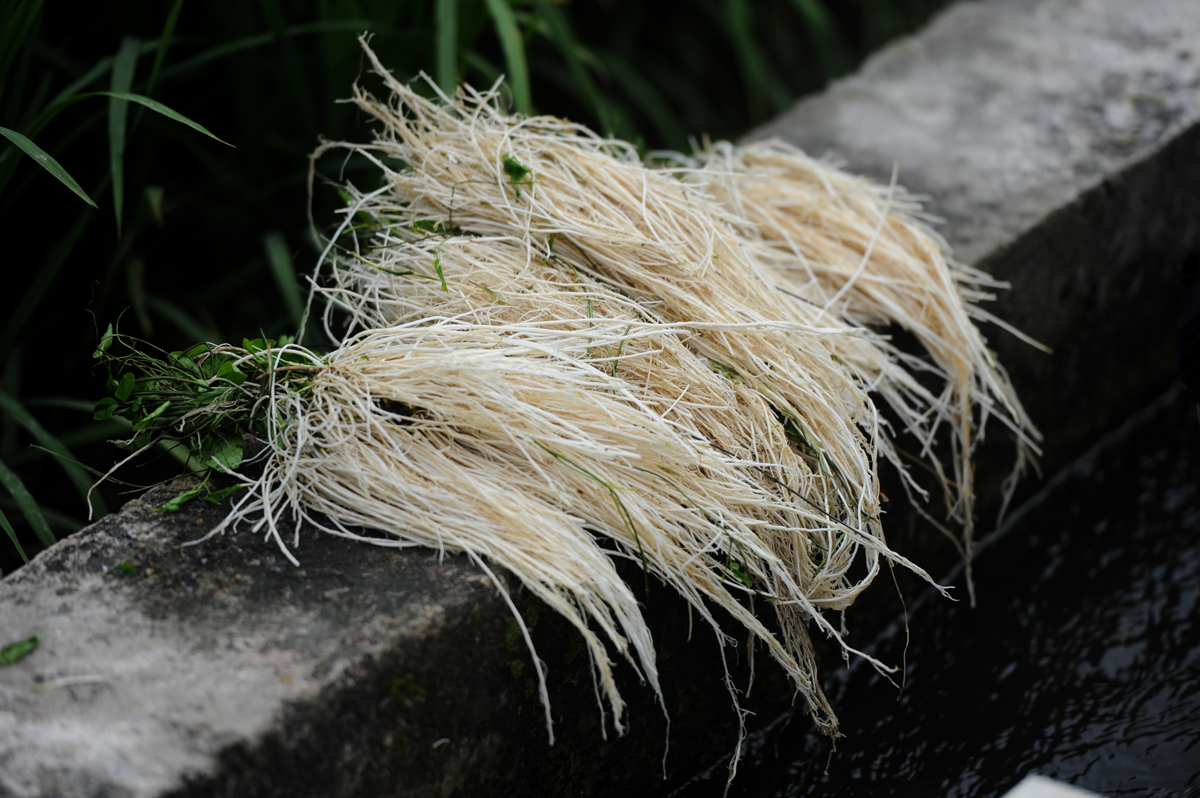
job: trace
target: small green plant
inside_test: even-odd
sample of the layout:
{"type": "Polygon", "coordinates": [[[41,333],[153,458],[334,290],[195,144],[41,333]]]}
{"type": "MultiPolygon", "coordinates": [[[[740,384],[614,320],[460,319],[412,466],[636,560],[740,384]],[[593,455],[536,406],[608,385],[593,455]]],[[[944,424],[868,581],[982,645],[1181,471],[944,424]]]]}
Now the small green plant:
{"type": "Polygon", "coordinates": [[[212,473],[210,469],[206,474],[202,483],[174,497],[152,511],[171,513],[176,513],[186,504],[197,498],[213,504],[219,504],[227,498],[243,488],[243,485],[236,485],[217,490],[211,490],[208,486],[208,481],[212,473]]]}
{"type": "MultiPolygon", "coordinates": [[[[147,343],[123,334],[109,326],[94,354],[109,371],[107,386],[110,395],[95,403],[94,420],[103,421],[115,416],[129,422],[132,437],[113,443],[131,453],[129,460],[165,439],[181,444],[202,469],[229,472],[237,468],[243,460],[243,432],[265,439],[272,437],[268,403],[258,400],[276,381],[304,384],[319,364],[307,350],[289,346],[291,340],[244,339],[242,346],[201,344],[182,351],[155,353],[147,343]]],[[[186,502],[201,495],[217,503],[235,490],[208,491],[207,480],[159,509],[173,513],[186,502]]]]}
{"type": "Polygon", "coordinates": [[[12,642],[0,648],[0,666],[11,666],[30,654],[37,648],[39,643],[36,635],[18,641],[12,642]]]}
{"type": "Polygon", "coordinates": [[[531,170],[523,165],[510,154],[504,156],[502,163],[502,167],[505,174],[509,179],[509,183],[514,189],[516,197],[520,199],[520,186],[532,187],[533,183],[532,178],[526,179],[530,174],[531,170]]]}
{"type": "Polygon", "coordinates": [[[104,573],[107,576],[116,576],[131,577],[136,576],[137,572],[136,566],[130,560],[122,560],[114,566],[105,568],[104,573]]]}

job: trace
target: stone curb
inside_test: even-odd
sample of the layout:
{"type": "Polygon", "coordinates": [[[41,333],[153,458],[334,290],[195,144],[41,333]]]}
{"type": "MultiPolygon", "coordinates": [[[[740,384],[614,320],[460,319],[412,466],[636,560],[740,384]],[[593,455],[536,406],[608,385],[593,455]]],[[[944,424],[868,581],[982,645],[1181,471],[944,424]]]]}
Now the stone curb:
{"type": "MultiPolygon", "coordinates": [[[[625,738],[603,740],[587,664],[564,625],[516,591],[550,671],[559,743],[548,747],[527,653],[514,637],[507,609],[485,577],[462,558],[418,550],[373,550],[304,529],[297,570],[258,536],[240,533],[181,548],[220,519],[223,508],[195,502],[173,516],[154,511],[186,481],[146,496],[40,555],[33,564],[0,581],[0,643],[38,634],[39,649],[12,667],[0,668],[0,796],[116,796],[619,795],[664,791],[716,759],[733,741],[734,720],[709,635],[689,641],[687,609],[659,590],[647,597],[672,722],[666,784],[661,780],[665,723],[647,691],[625,673],[633,728],[625,738]]],[[[850,77],[754,134],[782,136],[814,153],[834,151],[853,169],[886,181],[897,161],[903,185],[929,195],[960,258],[1013,283],[993,310],[1056,350],[1048,357],[996,330],[988,335],[1046,436],[1045,467],[1054,471],[1174,378],[1175,265],[1200,253],[1200,44],[1200,5],[1183,0],[994,0],[955,6],[918,35],[891,46],[850,77]]],[[[750,705],[766,720],[787,708],[791,693],[763,667],[750,705]]],[[[981,504],[993,506],[999,474],[981,484],[981,504]]]]}

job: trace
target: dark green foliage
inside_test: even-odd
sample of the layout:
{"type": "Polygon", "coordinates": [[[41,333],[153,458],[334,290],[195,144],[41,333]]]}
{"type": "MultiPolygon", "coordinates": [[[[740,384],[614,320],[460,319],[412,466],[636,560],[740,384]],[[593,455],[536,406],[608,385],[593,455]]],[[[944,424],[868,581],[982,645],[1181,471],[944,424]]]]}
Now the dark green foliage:
{"type": "MultiPolygon", "coordinates": [[[[484,88],[507,72],[505,95],[514,111],[562,115],[650,148],[686,148],[689,136],[735,137],[846,70],[883,41],[914,28],[947,0],[608,0],[253,0],[241,4],[111,0],[44,11],[41,0],[0,0],[0,218],[5,219],[4,286],[0,324],[0,521],[0,569],[8,570],[87,519],[84,483],[122,457],[102,440],[109,435],[137,442],[146,429],[181,412],[176,399],[147,402],[146,384],[167,378],[126,368],[111,377],[91,356],[104,328],[124,313],[124,326],[158,351],[188,354],[191,344],[295,333],[318,244],[309,228],[308,156],[320,138],[368,140],[371,125],[344,99],[356,77],[378,90],[379,79],[365,74],[355,34],[369,30],[376,53],[406,82],[423,70],[446,91],[459,79],[484,88]],[[109,393],[93,422],[91,399],[109,393]]],[[[362,192],[378,179],[365,161],[330,157],[319,162],[311,215],[323,227],[343,201],[323,181],[351,182],[362,192]]],[[[179,461],[158,448],[133,481],[150,483],[176,474],[179,461]]],[[[128,498],[110,483],[91,493],[98,515],[128,498]]],[[[209,444],[192,450],[201,460],[236,460],[210,433],[209,444]]],[[[515,192],[537,178],[515,159],[504,167],[515,192]]],[[[190,377],[216,386],[208,372],[190,377]]],[[[211,354],[200,369],[221,366],[211,354]]]]}
{"type": "Polygon", "coordinates": [[[267,440],[272,436],[269,402],[261,400],[260,392],[274,384],[305,385],[317,365],[308,353],[278,348],[270,339],[244,339],[242,346],[200,344],[183,351],[153,354],[145,342],[119,334],[110,325],[93,355],[108,369],[107,391],[111,394],[97,401],[92,417],[99,422],[116,416],[130,423],[131,438],[112,442],[120,449],[139,453],[160,442],[179,443],[202,470],[233,471],[243,460],[243,433],[267,440]]]}

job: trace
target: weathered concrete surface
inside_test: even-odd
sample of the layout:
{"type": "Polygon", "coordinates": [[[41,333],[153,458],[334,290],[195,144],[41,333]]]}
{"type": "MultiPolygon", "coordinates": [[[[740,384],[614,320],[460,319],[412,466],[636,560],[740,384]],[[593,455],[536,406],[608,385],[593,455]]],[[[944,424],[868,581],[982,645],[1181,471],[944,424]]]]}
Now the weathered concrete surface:
{"type": "Polygon", "coordinates": [[[877,54],[856,74],[753,133],[751,137],[780,136],[813,154],[834,153],[852,170],[886,181],[897,163],[901,185],[929,197],[928,209],[946,220],[940,229],[961,259],[1013,284],[989,309],[1055,350],[1046,357],[994,327],[987,333],[1046,438],[1044,463],[1051,472],[1086,448],[1094,437],[1152,399],[1174,378],[1178,280],[1173,270],[1184,258],[1200,256],[1200,3],[1186,0],[997,0],[953,6],[926,30],[877,54]]]}
{"type": "MultiPolygon", "coordinates": [[[[37,634],[40,647],[13,667],[0,668],[0,796],[305,796],[517,794],[562,795],[636,794],[643,783],[660,783],[666,724],[648,689],[623,674],[634,730],[625,738],[603,741],[588,660],[581,638],[507,581],[548,667],[558,745],[549,746],[529,655],[507,608],[488,579],[464,557],[439,558],[427,549],[390,550],[356,545],[307,527],[301,531],[300,568],[292,567],[273,544],[247,533],[218,537],[202,545],[181,547],[213,527],[229,509],[194,500],[175,515],[154,511],[194,479],[156,490],[54,547],[0,583],[0,645],[37,634]]],[[[658,627],[668,706],[689,724],[672,732],[671,771],[689,776],[699,757],[716,758],[731,743],[732,711],[720,686],[720,667],[711,633],[687,642],[688,612],[660,589],[651,589],[649,615],[658,627]]],[[[758,684],[780,689],[777,675],[763,674],[758,684]]]]}
{"type": "MultiPolygon", "coordinates": [[[[436,559],[425,551],[381,551],[303,531],[298,571],[261,539],[242,533],[184,549],[178,546],[214,524],[223,509],[194,503],[175,516],[149,512],[169,493],[159,491],[48,551],[0,584],[0,644],[37,633],[42,647],[14,667],[0,669],[0,795],[128,796],[273,795],[642,795],[676,783],[729,747],[734,725],[711,638],[703,632],[687,642],[687,611],[660,590],[647,597],[672,724],[668,784],[660,776],[664,723],[648,692],[624,672],[633,728],[626,738],[602,741],[587,663],[561,622],[543,614],[534,635],[550,673],[559,744],[548,748],[527,655],[512,634],[507,609],[481,574],[460,558],[436,559]],[[133,577],[101,574],[124,559],[137,566],[133,577]]],[[[994,331],[990,337],[1047,436],[1047,465],[1061,464],[1170,381],[1173,365],[1173,265],[1200,252],[1200,8],[1191,0],[995,0],[953,8],[919,36],[897,44],[826,94],[804,102],[768,129],[815,151],[834,150],[858,170],[886,178],[898,160],[905,185],[930,195],[960,256],[1014,282],[996,311],[1057,349],[1049,358],[994,331]]],[[[791,700],[769,667],[760,669],[754,692],[765,720],[791,700]]],[[[517,596],[527,615],[537,604],[517,596]]]]}

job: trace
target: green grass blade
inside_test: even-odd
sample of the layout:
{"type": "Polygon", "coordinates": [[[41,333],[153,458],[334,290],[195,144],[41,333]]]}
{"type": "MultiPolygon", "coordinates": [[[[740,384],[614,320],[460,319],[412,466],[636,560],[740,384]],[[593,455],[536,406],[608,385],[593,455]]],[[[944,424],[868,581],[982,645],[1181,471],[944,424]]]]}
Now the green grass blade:
{"type": "MultiPolygon", "coordinates": [[[[244,51],[268,45],[278,40],[276,33],[264,33],[243,38],[217,46],[162,71],[160,78],[166,80],[187,73],[210,62],[244,51]]],[[[288,38],[298,36],[319,33],[343,32],[354,33],[373,28],[374,24],[368,19],[348,19],[346,20],[331,20],[290,26],[284,30],[283,36],[288,38]]]]}
{"type": "Polygon", "coordinates": [[[235,146],[221,139],[204,127],[161,103],[139,94],[108,91],[99,91],[78,95],[79,99],[95,96],[106,96],[142,105],[164,116],[187,126],[227,146],[235,146]]]}
{"type": "Polygon", "coordinates": [[[264,236],[263,242],[267,258],[285,304],[289,318],[295,328],[299,328],[304,305],[294,265],[283,235],[277,231],[273,231],[264,236]]]}
{"type": "Polygon", "coordinates": [[[279,0],[259,0],[259,5],[276,39],[275,45],[277,49],[281,69],[276,72],[281,83],[285,83],[293,97],[295,109],[299,110],[303,126],[298,129],[314,137],[319,130],[312,98],[313,89],[309,82],[299,50],[293,40],[286,35],[287,27],[283,9],[279,0]]]}
{"type": "Polygon", "coordinates": [[[833,19],[819,0],[791,0],[792,4],[804,20],[811,34],[825,78],[830,78],[844,73],[847,69],[844,46],[838,33],[833,19]]]}
{"type": "MultiPolygon", "coordinates": [[[[121,419],[117,419],[104,422],[91,421],[82,426],[64,431],[57,436],[60,443],[69,450],[71,447],[82,446],[121,437],[127,437],[131,427],[130,423],[121,419]]],[[[40,449],[31,449],[29,459],[35,459],[32,455],[38,454],[44,456],[40,449]]],[[[17,457],[16,463],[24,462],[25,457],[17,457]]],[[[89,403],[89,416],[95,403],[89,403]]]]}
{"type": "Polygon", "coordinates": [[[219,340],[219,334],[194,319],[181,308],[167,300],[154,296],[147,296],[147,305],[151,311],[159,315],[162,319],[176,328],[187,338],[192,341],[203,342],[213,342],[219,340]]]}
{"type": "MultiPolygon", "coordinates": [[[[113,56],[108,56],[101,59],[87,72],[79,78],[66,86],[54,97],[48,108],[76,95],[109,72],[115,60],[113,56]]],[[[156,43],[152,41],[141,43],[138,56],[153,52],[156,48],[156,43]]]]}
{"type": "Polygon", "coordinates": [[[109,137],[110,171],[118,238],[121,234],[123,202],[123,160],[128,112],[128,101],[121,97],[129,93],[135,72],[139,42],[131,37],[125,36],[114,61],[110,82],[109,121],[108,127],[109,137]]]}
{"type": "Polygon", "coordinates": [[[18,119],[17,128],[23,130],[32,122],[38,112],[45,104],[54,75],[47,69],[43,74],[23,112],[18,116],[14,115],[18,119]]]}
{"type": "Polygon", "coordinates": [[[0,459],[0,485],[6,488],[33,529],[39,541],[47,548],[55,544],[56,539],[39,507],[20,478],[0,459]]]}
{"type": "Polygon", "coordinates": [[[0,352],[9,352],[28,319],[40,306],[44,296],[93,215],[90,210],[85,209],[80,212],[75,221],[51,251],[35,274],[31,284],[7,320],[0,334],[0,352]]]}
{"type": "Polygon", "coordinates": [[[8,70],[21,47],[29,30],[41,9],[42,0],[18,0],[4,21],[4,28],[0,36],[0,97],[3,96],[8,70]]]}
{"type": "Polygon", "coordinates": [[[91,414],[95,406],[95,402],[90,400],[69,398],[70,397],[46,397],[26,400],[25,405],[28,407],[46,407],[67,409],[74,410],[91,414]]]}
{"type": "MultiPolygon", "coordinates": [[[[7,99],[0,107],[0,119],[12,122],[18,118],[23,95],[29,81],[30,64],[33,60],[33,53],[28,49],[23,49],[18,55],[10,69],[11,74],[4,83],[0,84],[7,99]]],[[[49,70],[38,70],[48,77],[49,70]]]]}
{"type": "Polygon", "coordinates": [[[0,509],[0,526],[4,529],[16,550],[21,557],[24,563],[28,563],[29,559],[18,539],[15,531],[4,512],[0,509]]]}
{"type": "Polygon", "coordinates": [[[152,216],[159,227],[165,226],[165,220],[163,212],[164,190],[162,186],[157,186],[151,185],[145,187],[144,195],[152,216]]]}
{"type": "MultiPolygon", "coordinates": [[[[74,457],[63,443],[44,428],[22,404],[5,391],[0,390],[0,411],[25,429],[46,449],[53,453],[85,502],[92,485],[92,481],[84,470],[74,463],[74,457]]],[[[106,515],[108,511],[102,499],[97,496],[92,500],[99,516],[106,515]]]]}
{"type": "MultiPolygon", "coordinates": [[[[73,97],[81,90],[101,77],[110,70],[114,59],[110,55],[99,62],[83,76],[58,93],[48,106],[39,110],[31,123],[22,125],[23,136],[31,139],[35,137],[64,109],[74,103],[73,97]]],[[[5,189],[16,168],[17,160],[10,147],[0,154],[0,196],[4,195],[5,189]]]]}
{"type": "Polygon", "coordinates": [[[764,88],[765,82],[765,68],[752,33],[751,11],[747,0],[726,0],[725,7],[728,33],[734,46],[746,93],[748,109],[752,120],[757,120],[764,118],[766,113],[764,88]]]}
{"type": "MultiPolygon", "coordinates": [[[[58,99],[41,111],[26,131],[26,136],[36,135],[41,130],[60,113],[68,107],[84,100],[100,96],[114,97],[141,105],[188,126],[219,142],[228,146],[234,146],[219,138],[202,126],[166,106],[140,94],[130,93],[116,93],[109,91],[97,91],[77,94],[58,99]]],[[[4,186],[8,177],[2,177],[0,181],[0,191],[4,186]]],[[[109,59],[109,67],[112,59],[109,59]]]]}
{"type": "MultiPolygon", "coordinates": [[[[18,343],[5,355],[0,383],[11,395],[19,395],[23,387],[25,345],[18,343]]],[[[12,417],[0,413],[0,458],[4,458],[10,465],[15,467],[17,449],[18,425],[12,417]]]]}
{"type": "Polygon", "coordinates": [[[566,62],[577,90],[587,99],[598,119],[602,134],[612,136],[615,131],[613,118],[608,107],[580,56],[580,48],[563,13],[557,8],[551,0],[535,0],[535,7],[550,29],[553,41],[557,46],[566,62]]]}
{"type": "Polygon", "coordinates": [[[153,335],[154,328],[145,303],[145,260],[135,256],[126,261],[126,275],[127,295],[143,335],[148,336],[153,335]]]}
{"type": "MultiPolygon", "coordinates": [[[[86,522],[58,511],[50,507],[38,505],[47,522],[60,529],[69,530],[68,534],[75,532],[86,526],[86,522]]],[[[9,498],[0,497],[0,510],[10,513],[20,512],[19,506],[9,498]]]]}
{"type": "Polygon", "coordinates": [[[440,89],[451,97],[457,87],[458,73],[458,0],[435,0],[435,27],[436,33],[435,78],[440,89]]]}
{"type": "Polygon", "coordinates": [[[624,59],[615,53],[597,53],[611,75],[624,91],[651,121],[669,146],[678,149],[686,148],[687,140],[683,129],[677,122],[669,107],[650,81],[646,80],[637,69],[624,59]]]}
{"type": "MultiPolygon", "coordinates": [[[[483,77],[483,84],[490,86],[503,77],[504,73],[489,61],[474,50],[464,53],[464,61],[467,66],[476,69],[483,77]]],[[[503,84],[508,86],[507,87],[511,93],[511,85],[503,84]]],[[[481,85],[477,80],[474,85],[481,85]]]]}
{"type": "Polygon", "coordinates": [[[508,0],[486,0],[486,4],[493,21],[496,33],[501,43],[507,67],[507,80],[512,90],[515,109],[520,114],[529,115],[533,113],[529,72],[526,57],[524,41],[516,19],[508,0]]]}
{"type": "Polygon", "coordinates": [[[159,40],[154,60],[145,91],[146,96],[151,95],[173,37],[178,18],[182,8],[183,0],[176,0],[167,20],[159,40]]]}
{"type": "Polygon", "coordinates": [[[93,207],[99,207],[55,159],[23,135],[7,128],[0,127],[0,134],[9,139],[12,143],[45,169],[86,202],[93,207]]]}

